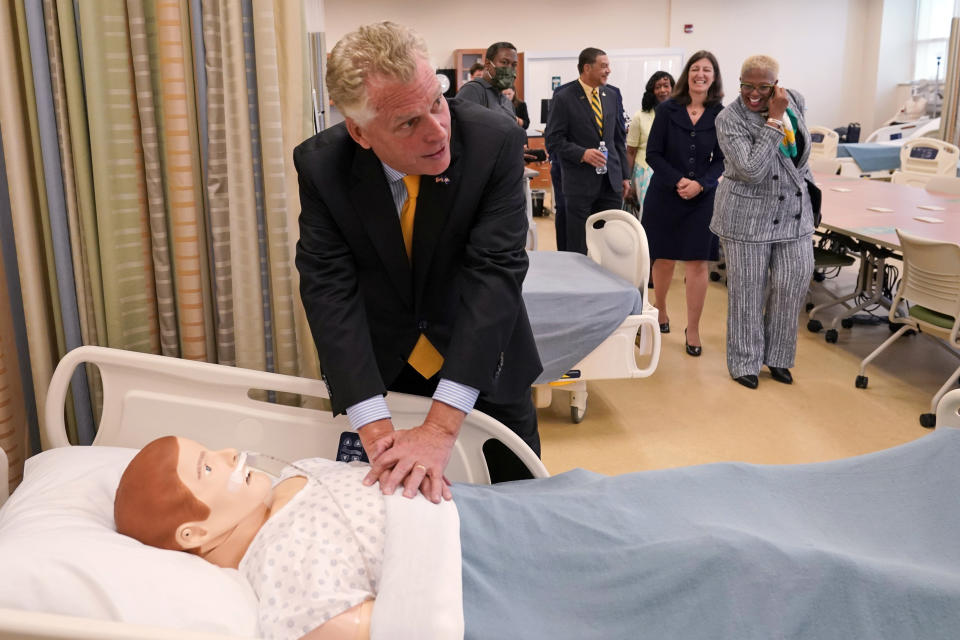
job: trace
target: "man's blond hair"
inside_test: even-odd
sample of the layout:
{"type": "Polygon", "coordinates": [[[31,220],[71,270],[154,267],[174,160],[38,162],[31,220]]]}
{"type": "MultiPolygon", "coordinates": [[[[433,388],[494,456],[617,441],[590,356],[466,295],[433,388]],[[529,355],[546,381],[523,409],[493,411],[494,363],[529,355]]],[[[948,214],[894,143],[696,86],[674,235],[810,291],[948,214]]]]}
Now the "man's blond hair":
{"type": "Polygon", "coordinates": [[[368,102],[366,81],[373,75],[401,82],[408,82],[414,78],[419,60],[429,60],[429,54],[426,44],[422,37],[410,28],[391,22],[382,22],[363,26],[343,37],[334,47],[329,57],[326,80],[330,98],[345,116],[361,124],[365,123],[375,115],[368,102]]]}
{"type": "Polygon", "coordinates": [[[771,71],[775,79],[779,76],[779,63],[773,58],[766,55],[754,55],[747,58],[743,63],[741,69],[741,77],[750,70],[771,71]]]}

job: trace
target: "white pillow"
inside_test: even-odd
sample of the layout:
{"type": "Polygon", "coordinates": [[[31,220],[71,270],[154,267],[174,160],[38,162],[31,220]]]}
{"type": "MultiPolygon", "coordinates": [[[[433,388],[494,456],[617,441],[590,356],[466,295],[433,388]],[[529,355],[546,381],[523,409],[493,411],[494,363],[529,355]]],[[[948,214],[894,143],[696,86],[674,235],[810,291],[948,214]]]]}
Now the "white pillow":
{"type": "Polygon", "coordinates": [[[113,499],[121,474],[137,450],[109,447],[58,447],[39,454],[26,461],[23,481],[0,510],[0,607],[255,637],[257,629],[257,600],[250,586],[236,570],[220,568],[190,554],[156,549],[116,533],[113,515],[113,499]]]}

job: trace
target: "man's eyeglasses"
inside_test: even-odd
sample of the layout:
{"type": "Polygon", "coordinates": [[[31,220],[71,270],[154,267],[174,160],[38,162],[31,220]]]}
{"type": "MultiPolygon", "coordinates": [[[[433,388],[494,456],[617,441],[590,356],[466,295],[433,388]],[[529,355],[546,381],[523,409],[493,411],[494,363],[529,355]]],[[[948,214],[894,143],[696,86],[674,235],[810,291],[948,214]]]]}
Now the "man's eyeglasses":
{"type": "Polygon", "coordinates": [[[771,93],[776,86],[772,84],[765,84],[755,85],[748,83],[741,82],[740,87],[741,91],[751,93],[755,90],[762,95],[767,95],[771,93]]]}

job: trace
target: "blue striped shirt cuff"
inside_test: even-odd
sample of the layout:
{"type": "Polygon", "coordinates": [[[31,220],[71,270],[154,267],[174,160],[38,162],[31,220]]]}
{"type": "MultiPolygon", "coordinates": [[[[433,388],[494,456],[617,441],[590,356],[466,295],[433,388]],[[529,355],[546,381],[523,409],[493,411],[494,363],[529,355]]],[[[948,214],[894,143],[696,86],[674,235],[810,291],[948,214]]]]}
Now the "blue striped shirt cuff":
{"type": "Polygon", "coordinates": [[[479,394],[478,390],[472,387],[446,379],[441,379],[433,395],[433,399],[449,405],[466,413],[470,413],[474,406],[479,394]]]}
{"type": "MultiPolygon", "coordinates": [[[[440,379],[432,399],[442,402],[466,413],[470,413],[474,406],[480,392],[472,387],[446,379],[440,379]]],[[[357,430],[373,421],[391,418],[391,414],[383,396],[374,396],[350,406],[345,411],[353,429],[357,430]]]]}
{"type": "Polygon", "coordinates": [[[351,425],[354,430],[358,430],[363,426],[377,420],[384,419],[391,419],[391,414],[383,396],[377,395],[347,407],[346,412],[351,425]]]}

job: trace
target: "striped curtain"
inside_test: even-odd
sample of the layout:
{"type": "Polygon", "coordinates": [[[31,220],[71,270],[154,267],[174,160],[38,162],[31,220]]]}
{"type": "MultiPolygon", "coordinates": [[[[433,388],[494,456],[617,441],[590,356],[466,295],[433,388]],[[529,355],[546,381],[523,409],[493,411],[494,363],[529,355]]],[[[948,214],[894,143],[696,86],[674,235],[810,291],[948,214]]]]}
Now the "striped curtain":
{"type": "MultiPolygon", "coordinates": [[[[6,179],[19,187],[9,193],[8,219],[13,233],[18,290],[7,295],[11,330],[0,338],[0,438],[4,448],[3,382],[15,375],[35,405],[34,442],[43,440],[42,419],[46,388],[56,362],[67,351],[85,343],[310,377],[318,376],[314,349],[300,301],[293,260],[299,207],[291,149],[313,133],[307,87],[307,50],[301,3],[282,0],[29,0],[3,4],[0,13],[0,110],[6,179]],[[31,379],[23,381],[19,359],[26,359],[31,379]],[[17,321],[25,328],[16,341],[17,321]]],[[[67,415],[72,442],[89,443],[95,435],[102,390],[94,368],[75,372],[67,415]]],[[[30,433],[23,428],[14,437],[27,451],[30,433]]]]}
{"type": "Polygon", "coordinates": [[[9,224],[10,205],[3,152],[0,144],[0,447],[4,451],[10,468],[8,489],[12,491],[22,478],[22,466],[27,450],[26,444],[27,404],[22,384],[16,344],[17,338],[16,316],[22,316],[22,312],[12,312],[13,300],[20,297],[11,292],[11,288],[19,289],[16,264],[12,260],[14,253],[12,238],[13,234],[9,224]]]}

